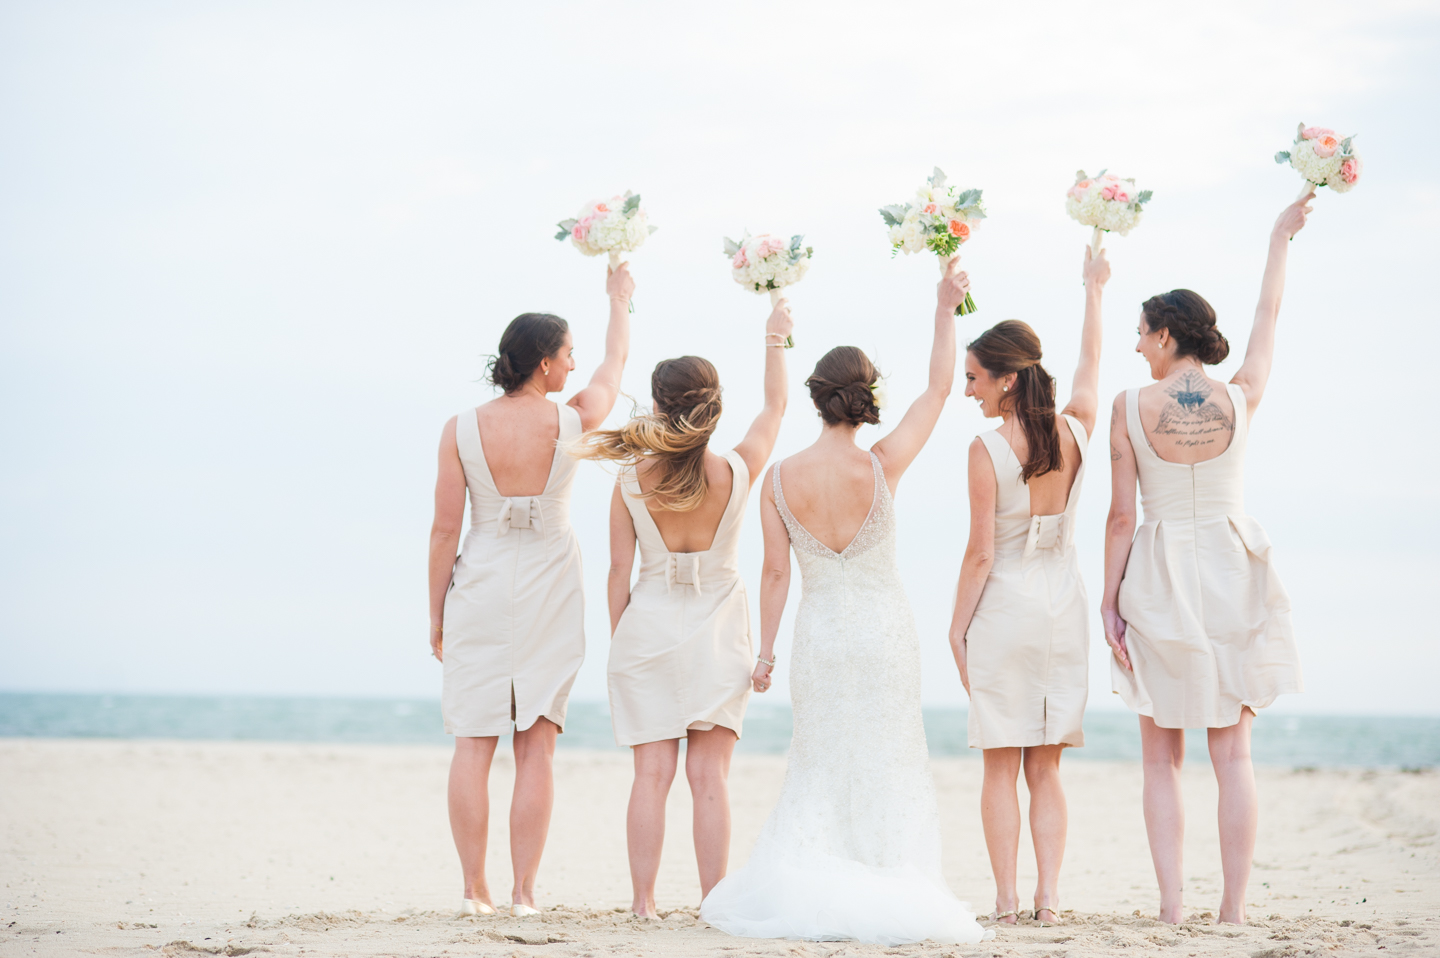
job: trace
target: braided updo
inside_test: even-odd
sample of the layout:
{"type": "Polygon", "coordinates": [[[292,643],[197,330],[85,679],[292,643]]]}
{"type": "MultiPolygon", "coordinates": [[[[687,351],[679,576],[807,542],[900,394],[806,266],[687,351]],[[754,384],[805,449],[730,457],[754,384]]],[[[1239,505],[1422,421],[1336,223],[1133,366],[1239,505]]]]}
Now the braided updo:
{"type": "Polygon", "coordinates": [[[804,382],[822,419],[828,425],[847,424],[857,426],[863,423],[876,424],[880,423],[880,411],[875,401],[873,387],[880,377],[878,371],[864,351],[852,346],[840,346],[831,350],[820,359],[811,376],[804,382]]]}
{"type": "Polygon", "coordinates": [[[1195,292],[1185,289],[1178,289],[1149,298],[1141,307],[1148,331],[1168,330],[1176,343],[1176,357],[1194,356],[1205,364],[1213,365],[1225,361],[1229,352],[1228,341],[1217,328],[1215,311],[1205,299],[1195,292]]]}
{"type": "Polygon", "coordinates": [[[657,498],[657,507],[671,511],[688,512],[703,504],[708,489],[703,457],[722,411],[721,388],[716,368],[707,360],[692,355],[661,361],[652,372],[653,411],[647,415],[637,415],[619,429],[589,431],[566,450],[577,458],[610,460],[633,466],[646,459],[664,465],[660,481],[641,498],[657,498]]]}

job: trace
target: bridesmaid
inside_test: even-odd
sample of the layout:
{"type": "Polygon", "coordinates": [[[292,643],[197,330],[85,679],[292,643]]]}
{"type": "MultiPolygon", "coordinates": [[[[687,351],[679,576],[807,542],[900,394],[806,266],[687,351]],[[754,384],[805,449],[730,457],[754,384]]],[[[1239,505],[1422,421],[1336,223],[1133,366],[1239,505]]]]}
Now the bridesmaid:
{"type": "Polygon", "coordinates": [[[666,799],[677,768],[679,740],[686,739],[686,772],[694,803],[694,837],[702,899],[726,873],[730,838],[727,774],[749,696],[753,651],[747,593],[739,574],[738,539],[750,488],[773,450],[786,405],[787,383],[783,346],[793,327],[787,302],[781,298],[768,319],[765,336],[764,406],[742,441],[728,455],[717,455],[708,445],[721,413],[721,386],[713,364],[692,355],[659,363],[652,374],[653,414],[634,418],[620,429],[589,433],[571,454],[623,462],[611,505],[611,562],[608,593],[613,637],[608,670],[611,708],[617,743],[632,748],[635,774],[627,817],[627,836],[636,916],[656,919],[655,889],[664,837],[666,799]],[[638,539],[641,555],[640,577],[632,589],[630,579],[638,539]]]}
{"type": "Polygon", "coordinates": [[[553,803],[552,760],[556,737],[563,729],[569,692],[584,655],[582,574],[578,541],[569,521],[569,498],[577,463],[557,451],[556,445],[600,424],[615,404],[629,347],[629,302],[635,286],[624,262],[607,277],[610,313],[605,356],[588,385],[561,407],[546,397],[564,389],[574,365],[572,336],[564,319],[548,314],[522,313],[505,328],[489,376],[504,395],[447,421],[442,434],[429,555],[431,651],[445,666],[442,705],[446,731],[457,737],[448,786],[450,822],[464,877],[462,915],[494,915],[485,872],[489,809],[488,776],[499,736],[514,731],[515,782],[510,817],[511,854],[514,876],[510,914],[534,915],[534,888],[553,803]],[[471,525],[456,558],[467,488],[471,505],[471,525]]]}
{"type": "Polygon", "coordinates": [[[1224,883],[1218,922],[1244,923],[1246,891],[1256,838],[1258,813],[1249,737],[1256,709],[1270,705],[1279,694],[1301,692],[1302,683],[1288,597],[1273,568],[1270,541],[1244,507],[1243,466],[1249,425],[1269,378],[1290,238],[1304,226],[1313,192],[1283,210],[1272,229],[1260,296],[1244,362],[1228,385],[1207,377],[1204,366],[1224,361],[1230,349],[1210,305],[1196,293],[1181,289],[1152,297],[1143,304],[1136,350],[1145,357],[1155,384],[1121,393],[1114,401],[1111,424],[1112,502],[1107,528],[1102,619],[1111,652],[1114,688],[1139,716],[1144,762],[1144,816],[1160,892],[1160,921],[1182,921],[1183,806],[1180,782],[1185,728],[1205,728],[1219,791],[1219,825],[1224,883]],[[1144,523],[1135,528],[1135,494],[1137,476],[1145,510],[1144,523]]]}
{"type": "Polygon", "coordinates": [[[1082,719],[1088,691],[1088,604],[1074,544],[1076,514],[1083,480],[1087,445],[1096,421],[1102,332],[1101,297],[1111,271],[1103,250],[1095,257],[1087,246],[1083,270],[1086,298],[1079,363],[1061,425],[1057,422],[1054,380],[1041,365],[1041,343],[1031,328],[1018,320],[1004,320],[969,344],[965,359],[966,395],[977,399],[986,418],[1002,417],[1001,426],[974,439],[969,450],[970,534],[958,586],[949,640],[969,699],[969,746],[983,750],[982,820],[997,890],[995,920],[1012,924],[1018,920],[1016,873],[1021,820],[1016,785],[1022,764],[1030,796],[1029,814],[1038,872],[1033,915],[1038,922],[1059,921],[1058,878],[1066,840],[1067,810],[1058,768],[1063,747],[1083,745],[1082,719]]]}

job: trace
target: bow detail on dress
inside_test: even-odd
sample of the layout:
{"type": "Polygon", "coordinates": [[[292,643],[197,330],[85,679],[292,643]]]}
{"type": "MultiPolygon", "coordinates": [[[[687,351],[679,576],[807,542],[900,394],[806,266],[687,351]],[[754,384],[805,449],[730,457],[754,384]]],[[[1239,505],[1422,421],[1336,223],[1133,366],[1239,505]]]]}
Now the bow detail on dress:
{"type": "Polygon", "coordinates": [[[1065,514],[1042,516],[1032,516],[1024,552],[1024,557],[1029,557],[1038,549],[1050,549],[1057,548],[1062,544],[1064,537],[1065,514]]]}
{"type": "Polygon", "coordinates": [[[542,517],[539,497],[509,497],[503,499],[497,518],[497,536],[504,536],[512,529],[540,529],[542,517]]]}
{"type": "Polygon", "coordinates": [[[666,572],[667,594],[676,584],[693,586],[697,594],[703,594],[701,588],[701,553],[669,553],[666,572]]]}

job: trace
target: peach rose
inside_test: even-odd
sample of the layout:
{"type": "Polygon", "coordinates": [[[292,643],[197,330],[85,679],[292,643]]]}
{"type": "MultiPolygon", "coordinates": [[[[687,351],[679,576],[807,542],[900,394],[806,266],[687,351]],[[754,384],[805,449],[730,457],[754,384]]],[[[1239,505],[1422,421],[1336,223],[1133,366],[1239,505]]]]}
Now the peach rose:
{"type": "Polygon", "coordinates": [[[1306,127],[1301,132],[1301,138],[1305,140],[1315,139],[1323,135],[1336,136],[1335,131],[1326,128],[1314,127],[1306,127]]]}
{"type": "Polygon", "coordinates": [[[932,214],[937,213],[938,207],[934,202],[926,204],[921,211],[926,214],[932,214]]]}
{"type": "Polygon", "coordinates": [[[1343,162],[1338,172],[1341,178],[1348,184],[1354,184],[1358,179],[1361,172],[1361,162],[1359,157],[1351,157],[1343,162]]]}
{"type": "Polygon", "coordinates": [[[949,221],[949,232],[954,236],[958,237],[962,242],[968,240],[971,232],[970,228],[968,224],[958,219],[953,219],[949,221]]]}
{"type": "Polygon", "coordinates": [[[596,204],[595,211],[598,213],[608,213],[609,209],[605,203],[601,202],[596,204]]]}
{"type": "Polygon", "coordinates": [[[1328,158],[1334,155],[1339,147],[1339,140],[1334,134],[1328,133],[1324,133],[1314,138],[1314,150],[1317,156],[1324,158],[1328,158]]]}

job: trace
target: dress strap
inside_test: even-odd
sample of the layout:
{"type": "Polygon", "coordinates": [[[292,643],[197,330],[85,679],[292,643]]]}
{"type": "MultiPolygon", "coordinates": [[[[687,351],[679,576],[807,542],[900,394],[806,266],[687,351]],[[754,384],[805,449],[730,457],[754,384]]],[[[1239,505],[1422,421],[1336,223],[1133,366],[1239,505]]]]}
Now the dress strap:
{"type": "Polygon", "coordinates": [[[1226,383],[1226,389],[1232,403],[1235,427],[1235,432],[1232,438],[1232,446],[1239,445],[1238,453],[1243,454],[1248,438],[1248,424],[1249,418],[1248,401],[1241,387],[1233,383],[1226,383]]]}
{"type": "Polygon", "coordinates": [[[734,449],[722,456],[732,468],[732,490],[719,526],[716,531],[716,539],[731,529],[738,528],[743,519],[745,503],[748,499],[750,484],[748,468],[743,457],[734,449]]]}
{"type": "Polygon", "coordinates": [[[1151,448],[1142,426],[1138,406],[1138,388],[1126,389],[1125,399],[1126,405],[1127,427],[1132,447],[1136,452],[1137,457],[1143,452],[1154,458],[1159,458],[1151,448]]]}
{"type": "Polygon", "coordinates": [[[574,407],[567,404],[559,404],[559,441],[563,443],[578,437],[583,431],[579,411],[574,407]]]}
{"type": "Polygon", "coordinates": [[[467,481],[472,478],[488,488],[490,492],[498,494],[488,466],[478,426],[478,409],[472,408],[456,415],[456,435],[457,449],[467,476],[467,481]]]}
{"type": "Polygon", "coordinates": [[[1088,435],[1083,424],[1074,417],[1066,415],[1062,418],[1067,422],[1076,441],[1080,456],[1080,463],[1071,485],[1067,500],[1063,533],[1066,548],[1073,543],[1079,500],[1088,461],[1088,435]]]}
{"type": "Polygon", "coordinates": [[[663,538],[646,504],[635,467],[626,465],[620,468],[617,481],[620,485],[622,498],[631,516],[642,550],[663,552],[667,551],[663,538]]]}

